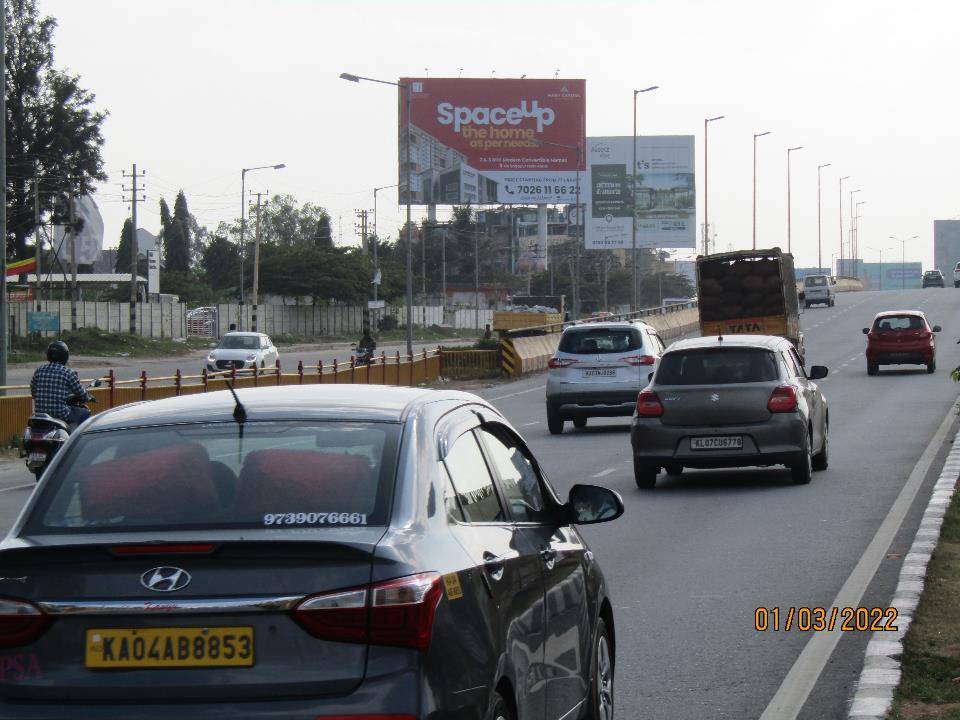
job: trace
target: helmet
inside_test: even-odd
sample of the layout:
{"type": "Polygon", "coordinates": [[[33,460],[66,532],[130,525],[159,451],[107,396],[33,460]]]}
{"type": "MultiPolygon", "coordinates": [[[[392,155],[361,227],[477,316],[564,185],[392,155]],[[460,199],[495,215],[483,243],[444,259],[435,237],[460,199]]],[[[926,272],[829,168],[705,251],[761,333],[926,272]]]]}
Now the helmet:
{"type": "Polygon", "coordinates": [[[46,351],[46,357],[49,362],[55,362],[66,365],[69,359],[69,349],[66,343],[58,340],[49,344],[46,351]]]}

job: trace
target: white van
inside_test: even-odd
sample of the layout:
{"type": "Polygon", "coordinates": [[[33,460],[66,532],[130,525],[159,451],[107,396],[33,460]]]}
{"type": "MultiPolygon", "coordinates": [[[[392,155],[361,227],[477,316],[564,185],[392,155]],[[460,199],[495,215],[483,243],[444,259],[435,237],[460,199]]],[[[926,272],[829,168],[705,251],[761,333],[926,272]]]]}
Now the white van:
{"type": "Polygon", "coordinates": [[[804,277],[804,304],[805,308],[809,308],[814,304],[824,304],[830,307],[834,306],[836,290],[832,276],[822,275],[808,275],[804,277]]]}

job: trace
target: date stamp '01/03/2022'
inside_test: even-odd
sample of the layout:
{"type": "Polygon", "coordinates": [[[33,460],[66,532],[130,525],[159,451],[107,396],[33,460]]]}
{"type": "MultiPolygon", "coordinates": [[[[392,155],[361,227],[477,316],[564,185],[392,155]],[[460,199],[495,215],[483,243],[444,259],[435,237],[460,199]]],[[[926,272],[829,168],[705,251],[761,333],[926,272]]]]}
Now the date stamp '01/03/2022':
{"type": "Polygon", "coordinates": [[[802,631],[831,632],[837,629],[846,632],[896,631],[897,608],[863,607],[826,608],[822,607],[791,607],[786,608],[774,607],[758,607],[755,611],[755,629],[760,632],[773,631],[773,632],[797,630],[802,631]]]}

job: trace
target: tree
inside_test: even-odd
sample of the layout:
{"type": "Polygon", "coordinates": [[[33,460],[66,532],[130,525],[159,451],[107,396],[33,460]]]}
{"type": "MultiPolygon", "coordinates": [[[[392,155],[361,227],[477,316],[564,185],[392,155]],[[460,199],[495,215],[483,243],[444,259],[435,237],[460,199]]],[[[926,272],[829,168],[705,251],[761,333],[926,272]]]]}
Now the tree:
{"type": "Polygon", "coordinates": [[[185,196],[182,190],[178,193],[175,201],[173,217],[164,231],[165,270],[177,272],[188,272],[190,268],[190,240],[191,220],[185,196]]]}
{"type": "Polygon", "coordinates": [[[169,254],[168,247],[169,233],[172,223],[172,218],[169,207],[164,198],[161,198],[159,202],[160,222],[160,230],[158,246],[161,252],[161,261],[164,265],[169,254]]]}
{"type": "Polygon", "coordinates": [[[131,246],[133,235],[133,227],[131,219],[127,217],[123,226],[115,260],[114,271],[118,273],[129,273],[131,269],[131,246]]]}
{"type": "Polygon", "coordinates": [[[240,260],[238,248],[236,244],[223,235],[218,235],[213,238],[203,251],[202,267],[205,279],[208,285],[215,290],[220,291],[239,288],[240,260]]]}
{"type": "Polygon", "coordinates": [[[57,23],[53,17],[39,15],[36,0],[8,0],[6,4],[6,106],[8,244],[16,257],[26,255],[26,242],[34,228],[33,196],[31,178],[36,175],[47,178],[41,186],[41,212],[52,211],[53,191],[69,189],[62,178],[83,178],[71,184],[77,193],[92,192],[95,181],[106,180],[101,153],[103,142],[101,126],[108,113],[94,109],[94,94],[80,86],[80,77],[53,67],[53,36],[57,23]]]}

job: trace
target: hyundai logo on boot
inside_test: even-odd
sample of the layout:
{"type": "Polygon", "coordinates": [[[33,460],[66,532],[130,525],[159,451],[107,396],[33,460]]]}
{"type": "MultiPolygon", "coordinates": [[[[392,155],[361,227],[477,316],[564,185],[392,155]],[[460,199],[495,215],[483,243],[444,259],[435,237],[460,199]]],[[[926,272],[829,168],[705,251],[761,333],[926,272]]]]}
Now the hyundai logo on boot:
{"type": "Polygon", "coordinates": [[[188,572],[180,568],[168,566],[162,566],[149,569],[141,575],[140,582],[146,589],[157,592],[171,592],[183,589],[189,584],[192,578],[188,572]]]}

